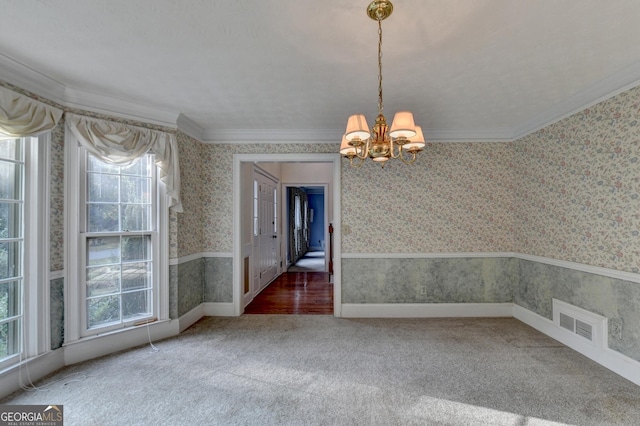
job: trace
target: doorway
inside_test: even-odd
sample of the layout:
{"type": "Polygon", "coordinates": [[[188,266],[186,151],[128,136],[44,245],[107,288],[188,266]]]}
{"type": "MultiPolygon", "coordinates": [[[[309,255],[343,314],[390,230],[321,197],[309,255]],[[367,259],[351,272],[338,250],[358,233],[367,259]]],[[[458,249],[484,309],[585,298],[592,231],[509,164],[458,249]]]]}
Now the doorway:
{"type": "Polygon", "coordinates": [[[328,227],[329,221],[328,206],[324,199],[329,192],[329,187],[327,183],[318,182],[313,184],[289,183],[283,183],[284,207],[282,215],[286,224],[283,228],[283,238],[286,243],[286,272],[329,272],[330,255],[329,244],[329,231],[328,227]]]}
{"type": "MultiPolygon", "coordinates": [[[[251,175],[246,173],[247,164],[261,163],[301,163],[310,166],[316,163],[329,164],[331,171],[330,181],[327,185],[329,189],[326,193],[328,223],[332,224],[334,229],[333,266],[333,316],[341,316],[341,277],[340,260],[341,254],[340,243],[340,156],[336,154],[234,154],[233,159],[233,298],[234,315],[241,315],[244,311],[247,282],[247,274],[251,274],[251,252],[253,248],[252,240],[253,236],[244,214],[247,206],[243,206],[243,195],[251,186],[251,175]]],[[[281,273],[284,269],[284,263],[278,267],[281,273]]]]}

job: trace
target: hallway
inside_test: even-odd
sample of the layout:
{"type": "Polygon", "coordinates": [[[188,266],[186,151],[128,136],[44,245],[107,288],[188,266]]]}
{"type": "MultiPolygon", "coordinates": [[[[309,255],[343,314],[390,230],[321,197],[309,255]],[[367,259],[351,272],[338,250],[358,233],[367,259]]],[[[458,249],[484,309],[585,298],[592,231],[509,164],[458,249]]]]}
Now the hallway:
{"type": "Polygon", "coordinates": [[[296,261],[296,263],[288,267],[287,272],[320,272],[325,271],[325,251],[307,251],[301,258],[296,261]]]}
{"type": "Polygon", "coordinates": [[[280,275],[249,303],[244,310],[244,314],[277,314],[300,315],[333,315],[333,285],[329,281],[330,275],[325,272],[287,272],[280,275]]]}

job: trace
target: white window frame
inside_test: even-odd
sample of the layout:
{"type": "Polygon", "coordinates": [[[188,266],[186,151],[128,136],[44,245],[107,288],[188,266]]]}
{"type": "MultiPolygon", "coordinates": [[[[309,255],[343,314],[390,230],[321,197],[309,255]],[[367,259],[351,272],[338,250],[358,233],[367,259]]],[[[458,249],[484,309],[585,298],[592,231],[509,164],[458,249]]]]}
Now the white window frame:
{"type": "MultiPolygon", "coordinates": [[[[81,147],[76,137],[66,131],[65,140],[65,175],[72,177],[65,180],[65,200],[67,200],[65,211],[65,221],[67,230],[66,247],[66,256],[68,275],[65,281],[65,345],[82,339],[114,332],[126,331],[137,327],[138,319],[113,325],[89,329],[86,313],[86,287],[85,283],[86,243],[87,237],[83,232],[84,220],[78,220],[85,215],[85,198],[81,193],[85,188],[86,172],[84,166],[87,151],[81,147]]],[[[147,317],[151,320],[163,321],[169,319],[169,251],[168,202],[165,186],[158,177],[159,173],[154,170],[155,188],[154,194],[156,207],[155,215],[156,219],[151,233],[152,239],[153,312],[147,317]]],[[[132,236],[139,234],[131,231],[132,236]]]]}
{"type": "Polygon", "coordinates": [[[50,351],[50,336],[49,303],[50,297],[48,277],[49,263],[49,196],[50,146],[51,140],[49,132],[36,137],[18,138],[23,140],[24,152],[24,166],[22,224],[23,228],[22,297],[22,320],[20,330],[20,349],[18,353],[0,361],[0,371],[46,352],[50,351]]]}

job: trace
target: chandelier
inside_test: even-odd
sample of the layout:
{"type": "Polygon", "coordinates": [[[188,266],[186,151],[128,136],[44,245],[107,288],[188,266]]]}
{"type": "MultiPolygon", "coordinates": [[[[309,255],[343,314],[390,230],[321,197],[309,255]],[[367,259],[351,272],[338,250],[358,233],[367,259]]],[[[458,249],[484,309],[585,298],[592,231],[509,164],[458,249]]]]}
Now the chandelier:
{"type": "Polygon", "coordinates": [[[421,127],[415,125],[412,113],[407,111],[396,112],[390,129],[388,126],[383,111],[382,68],[382,21],[392,14],[393,4],[387,0],[374,0],[367,8],[367,13],[370,18],[378,22],[378,112],[373,129],[369,128],[364,115],[360,114],[350,116],[347,122],[346,132],[343,136],[340,148],[340,154],[350,160],[350,164],[355,167],[361,166],[367,158],[380,163],[382,168],[390,158],[398,158],[408,165],[416,161],[417,155],[424,147],[425,143],[421,127]],[[354,163],[354,159],[361,160],[354,163]]]}

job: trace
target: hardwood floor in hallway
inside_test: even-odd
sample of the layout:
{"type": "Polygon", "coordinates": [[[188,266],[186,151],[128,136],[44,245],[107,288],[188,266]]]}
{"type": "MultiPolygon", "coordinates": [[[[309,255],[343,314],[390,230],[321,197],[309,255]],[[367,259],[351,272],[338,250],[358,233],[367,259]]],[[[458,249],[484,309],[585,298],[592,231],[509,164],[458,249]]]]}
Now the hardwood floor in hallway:
{"type": "Polygon", "coordinates": [[[300,314],[333,315],[333,284],[329,283],[330,275],[325,272],[286,272],[279,276],[260,293],[254,299],[244,310],[245,314],[300,314]]]}

